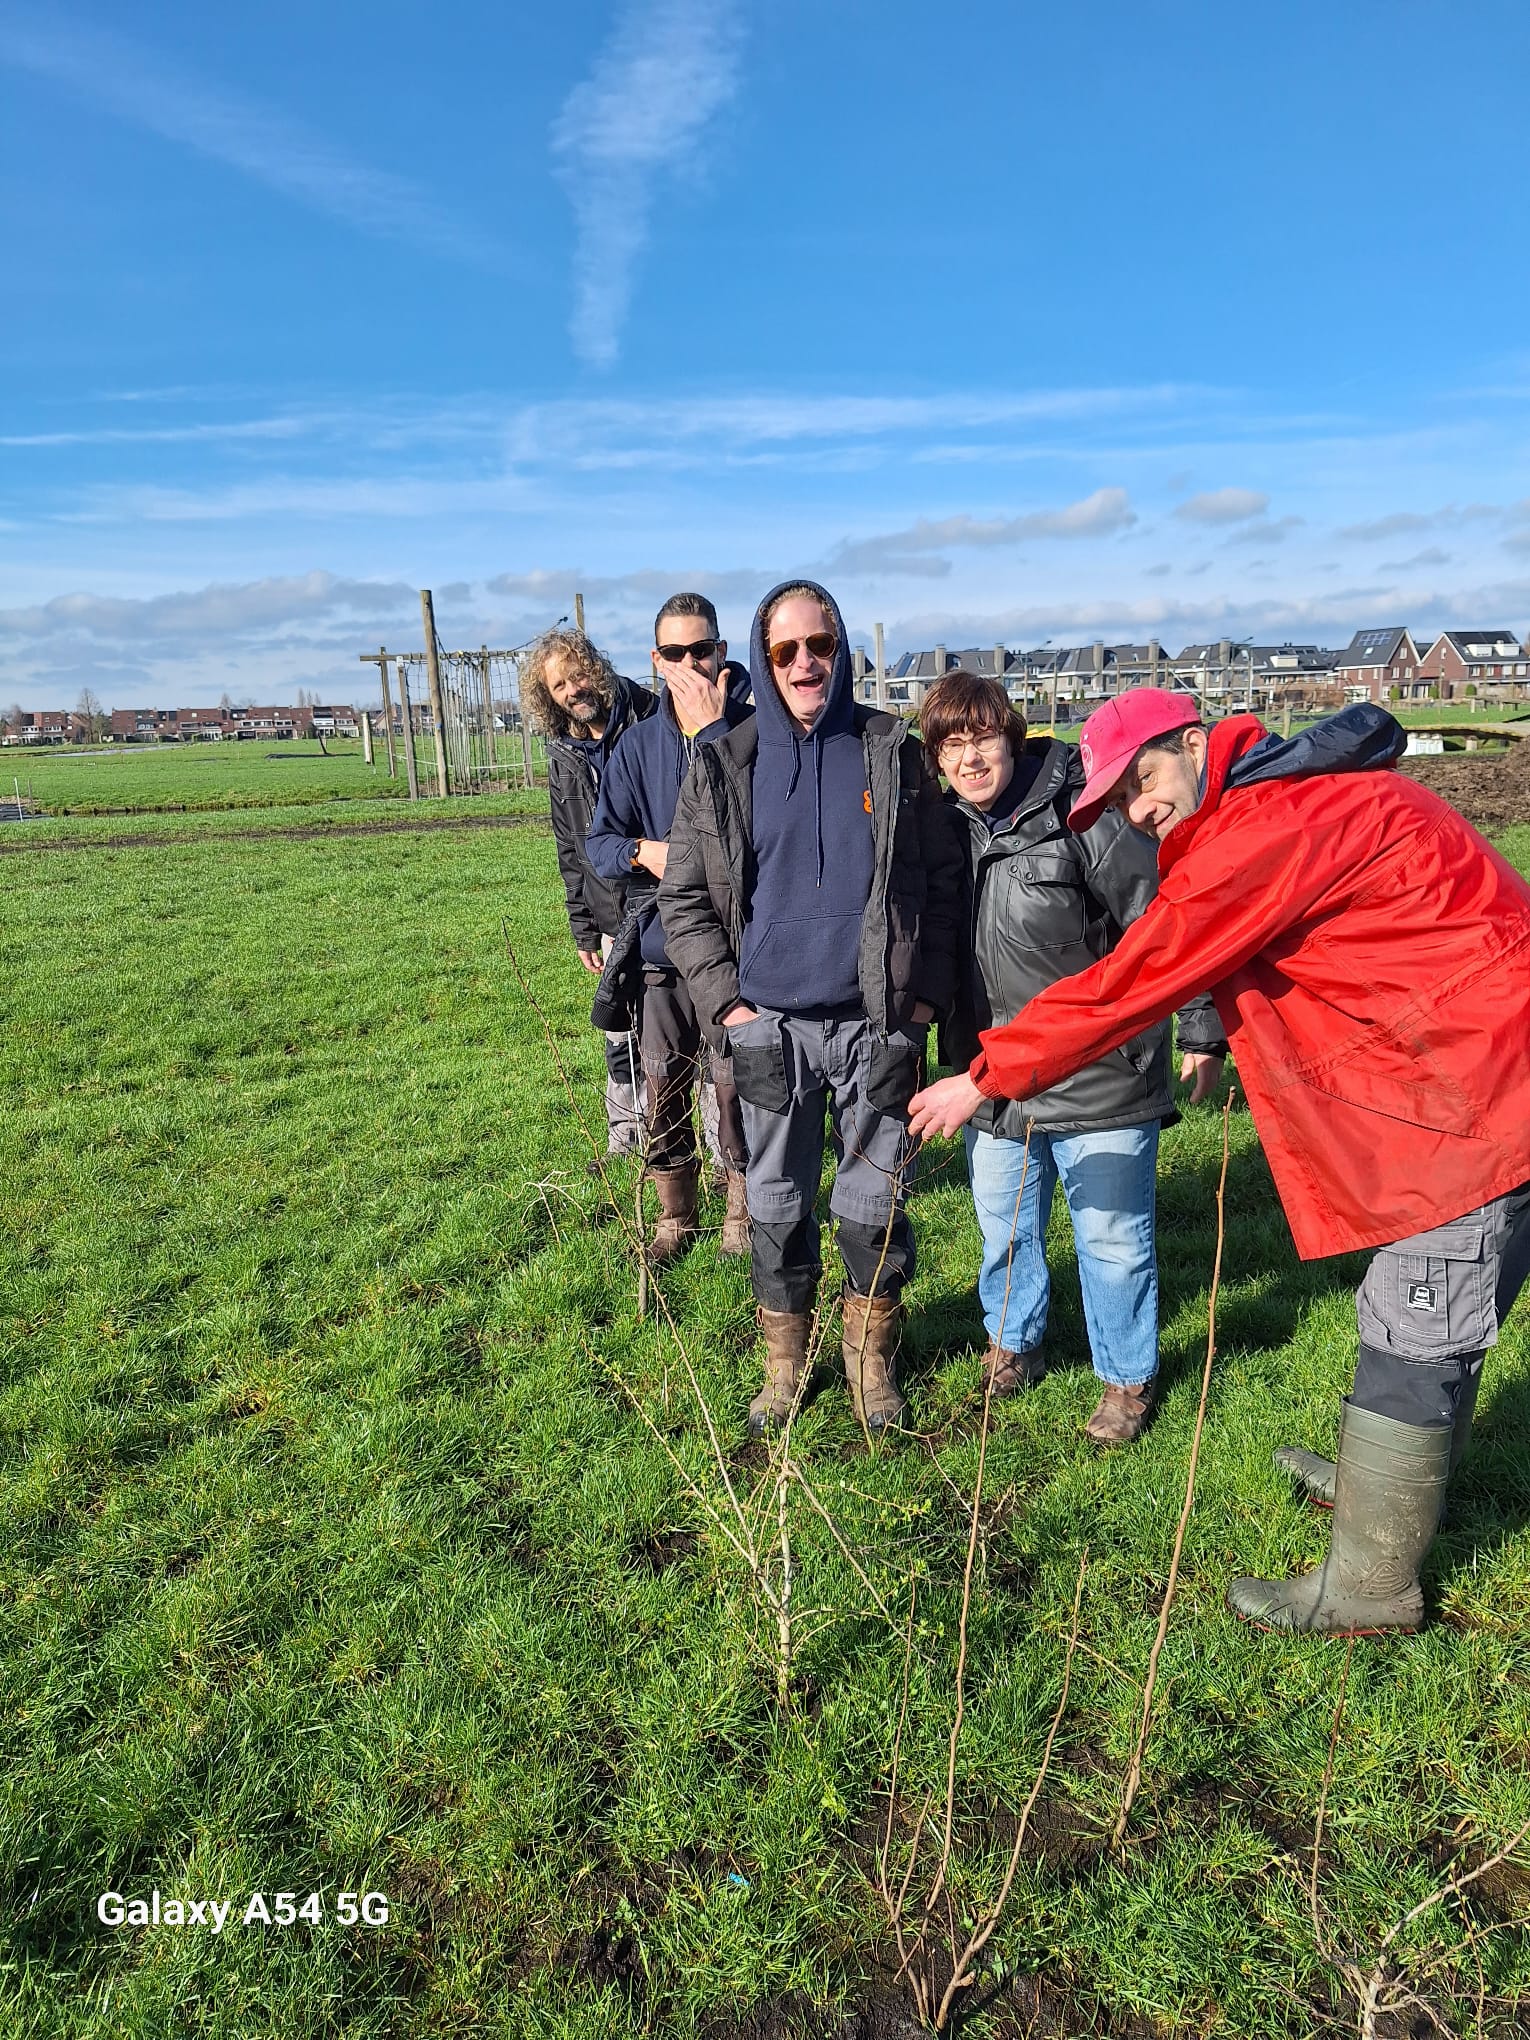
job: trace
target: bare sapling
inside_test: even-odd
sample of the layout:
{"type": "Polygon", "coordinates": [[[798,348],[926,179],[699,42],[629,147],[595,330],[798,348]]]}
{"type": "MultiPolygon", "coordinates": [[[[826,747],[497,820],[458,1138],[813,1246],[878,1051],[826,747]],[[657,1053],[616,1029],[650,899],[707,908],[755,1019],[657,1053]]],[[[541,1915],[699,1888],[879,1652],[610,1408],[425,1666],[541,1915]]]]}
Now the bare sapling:
{"type": "Polygon", "coordinates": [[[1193,1506],[1197,1469],[1216,1348],[1216,1312],[1225,1237],[1225,1192],[1230,1148],[1230,1115],[1237,1090],[1230,1085],[1224,1109],[1221,1169],[1216,1196],[1217,1237],[1208,1304],[1208,1327],[1206,1353],[1185,1481],[1185,1487],[1157,1629],[1150,1653],[1137,1737],[1127,1771],[1120,1807],[1112,1837],[1112,1847],[1122,1848],[1132,1805],[1139,1787],[1157,1682],[1159,1661],[1169,1625],[1187,1529],[1193,1506]]]}
{"type": "Polygon", "coordinates": [[[1487,1933],[1526,1925],[1525,1913],[1482,1928],[1462,1919],[1459,1940],[1447,1945],[1408,1977],[1394,1961],[1391,1950],[1411,1925],[1520,1853],[1530,1838],[1530,1818],[1521,1824],[1510,1839],[1471,1870],[1462,1870],[1464,1843],[1444,1876],[1424,1897],[1397,1917],[1381,1936],[1373,1955],[1364,1964],[1338,1949],[1324,1924],[1320,1895],[1321,1851],[1354,1651],[1354,1637],[1348,1641],[1336,1699],[1317,1808],[1306,1890],[1317,1954],[1336,1971],[1355,1999],[1358,2040],[1379,2040],[1382,2018],[1390,2022],[1420,2014],[1449,2040],[1450,2030],[1437,2010],[1425,2000],[1420,1986],[1460,1954],[1462,1942],[1470,1949],[1478,1974],[1476,2031],[1485,2032],[1484,2011],[1487,1998],[1478,1945],[1487,1933]]]}
{"type": "MultiPolygon", "coordinates": [[[[772,1447],[766,1480],[761,1483],[759,1521],[739,1490],[687,1342],[659,1283],[651,1279],[645,1248],[642,1185],[648,1161],[646,1148],[630,1217],[613,1186],[602,1147],[585,1119],[549,1018],[516,955],[506,924],[502,924],[506,951],[517,980],[542,1029],[553,1065],[576,1121],[595,1160],[612,1210],[622,1227],[639,1267],[639,1314],[652,1305],[680,1363],[681,1372],[700,1417],[717,1483],[715,1490],[700,1482],[651,1415],[635,1385],[609,1360],[596,1355],[587,1337],[583,1341],[589,1362],[610,1376],[663,1452],[686,1493],[747,1574],[754,1603],[768,1625],[772,1640],[767,1651],[778,1705],[785,1711],[790,1707],[796,1655],[808,1637],[844,1611],[819,1611],[814,1619],[796,1607],[798,1567],[793,1553],[790,1496],[799,1489],[830,1525],[836,1543],[871,1596],[878,1615],[888,1621],[886,1606],[801,1472],[792,1450],[793,1427],[808,1376],[772,1447]]],[[[650,1112],[649,1141],[659,1113],[650,1112]]]]}

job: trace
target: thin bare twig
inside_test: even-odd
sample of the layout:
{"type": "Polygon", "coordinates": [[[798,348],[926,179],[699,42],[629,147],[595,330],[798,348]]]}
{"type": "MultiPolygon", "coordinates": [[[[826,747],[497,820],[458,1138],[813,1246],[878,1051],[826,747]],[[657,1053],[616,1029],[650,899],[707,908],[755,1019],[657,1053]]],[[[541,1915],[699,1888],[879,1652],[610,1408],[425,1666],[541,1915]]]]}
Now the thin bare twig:
{"type": "Polygon", "coordinates": [[[1325,1959],[1333,1959],[1322,1927],[1318,1896],[1320,1857],[1328,1798],[1334,1771],[1337,1746],[1345,1705],[1355,1639],[1351,1636],[1348,1642],[1333,1718],[1325,1766],[1317,1809],[1311,1857],[1308,1894],[1316,1948],[1325,1959]]]}
{"type": "Polygon", "coordinates": [[[1456,1895],[1510,1857],[1530,1835],[1530,1819],[1527,1819],[1503,1846],[1473,1870],[1458,1876],[1454,1867],[1446,1879],[1398,1919],[1387,1931],[1377,1949],[1376,1960],[1362,1997],[1358,2029],[1362,2040],[1375,2040],[1381,1993],[1384,1987],[1387,1952],[1401,1933],[1426,1912],[1449,1896],[1456,1895]]]}
{"type": "Polygon", "coordinates": [[[896,1634],[898,1627],[885,1602],[852,1550],[827,1508],[808,1482],[799,1462],[793,1461],[791,1465],[791,1476],[801,1488],[809,1503],[825,1524],[844,1558],[872,1598],[881,1617],[896,1634]]]}
{"type": "Polygon", "coordinates": [[[1139,1787],[1156,1685],[1159,1660],[1167,1631],[1194,1494],[1197,1468],[1216,1347],[1216,1314],[1225,1236],[1225,1192],[1230,1146],[1230,1115],[1236,1091],[1231,1085],[1224,1107],[1222,1163],[1216,1198],[1217,1240],[1208,1305],[1208,1328],[1206,1357],[1190,1451],[1184,1493],[1158,1625],[1149,1660],[1137,1740],[1128,1769],[1121,1805],[1112,1837],[1112,1847],[1122,1848],[1133,1801],[1139,1787]]]}
{"type": "Polygon", "coordinates": [[[1045,1743],[1037,1775],[1021,1813],[1009,1863],[997,1895],[955,1963],[952,1975],[936,2013],[935,2031],[944,2032],[958,1991],[970,1986],[973,1966],[997,1927],[1007,1905],[1032,1814],[1040,1796],[1068,1701],[1074,1657],[1077,1649],[1081,1604],[1088,1558],[1087,1546],[1080,1559],[1063,1668],[1061,1691],[1045,1743]]]}

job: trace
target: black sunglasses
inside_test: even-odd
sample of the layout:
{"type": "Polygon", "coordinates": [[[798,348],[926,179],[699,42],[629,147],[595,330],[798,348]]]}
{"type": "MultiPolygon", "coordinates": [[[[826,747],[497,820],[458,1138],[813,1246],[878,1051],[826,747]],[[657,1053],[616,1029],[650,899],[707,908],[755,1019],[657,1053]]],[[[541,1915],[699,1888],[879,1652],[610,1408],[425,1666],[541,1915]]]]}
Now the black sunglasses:
{"type": "Polygon", "coordinates": [[[829,632],[810,633],[801,640],[793,639],[771,644],[768,649],[769,660],[778,670],[785,671],[794,663],[800,642],[811,656],[819,660],[831,660],[838,644],[837,636],[829,632]]]}
{"type": "Polygon", "coordinates": [[[687,644],[662,644],[655,647],[656,656],[664,662],[678,664],[689,657],[699,664],[714,655],[721,640],[714,638],[704,638],[687,644]]]}

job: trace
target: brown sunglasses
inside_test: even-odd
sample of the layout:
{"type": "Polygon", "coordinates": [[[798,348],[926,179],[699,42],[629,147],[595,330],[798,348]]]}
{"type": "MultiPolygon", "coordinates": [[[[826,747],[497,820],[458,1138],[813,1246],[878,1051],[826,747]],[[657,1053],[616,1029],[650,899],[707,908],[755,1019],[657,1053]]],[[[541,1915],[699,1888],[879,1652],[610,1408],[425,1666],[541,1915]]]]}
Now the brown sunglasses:
{"type": "Polygon", "coordinates": [[[773,666],[780,671],[788,670],[795,660],[800,644],[813,657],[820,660],[831,660],[837,648],[838,638],[831,632],[811,633],[802,639],[786,640],[769,645],[768,656],[773,666]]]}

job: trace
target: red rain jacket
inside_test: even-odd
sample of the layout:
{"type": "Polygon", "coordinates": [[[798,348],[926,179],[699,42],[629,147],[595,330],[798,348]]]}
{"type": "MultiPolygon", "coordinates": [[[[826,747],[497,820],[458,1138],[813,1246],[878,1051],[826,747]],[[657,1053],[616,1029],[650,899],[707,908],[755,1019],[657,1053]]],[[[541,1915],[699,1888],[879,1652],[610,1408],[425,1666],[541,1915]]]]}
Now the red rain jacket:
{"type": "Polygon", "coordinates": [[[1269,779],[1227,788],[1228,769],[1267,733],[1252,715],[1219,723],[1210,735],[1204,800],[1163,839],[1157,899],[1100,963],[1039,993],[1008,1026],[987,1031],[969,1073],[986,1096],[1025,1098],[1045,1090],[1210,988],[1229,1041],[1300,1257],[1308,1259],[1394,1241],[1446,1222],[1530,1179],[1530,885],[1443,799],[1391,768],[1269,779]]]}

